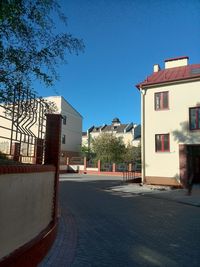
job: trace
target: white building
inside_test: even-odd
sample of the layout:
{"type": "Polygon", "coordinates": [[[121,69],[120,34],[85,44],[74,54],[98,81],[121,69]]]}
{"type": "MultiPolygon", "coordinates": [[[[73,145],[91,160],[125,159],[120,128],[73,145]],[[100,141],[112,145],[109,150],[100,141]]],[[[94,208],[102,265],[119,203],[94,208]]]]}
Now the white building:
{"type": "Polygon", "coordinates": [[[62,123],[61,145],[62,156],[66,157],[79,156],[80,154],[81,145],[82,139],[82,119],[83,119],[80,113],[73,108],[62,96],[52,96],[44,98],[48,101],[53,102],[54,102],[57,108],[57,112],[61,114],[63,118],[62,123]]]}
{"type": "MultiPolygon", "coordinates": [[[[35,138],[44,138],[45,130],[45,123],[41,127],[41,120],[45,115],[43,110],[43,115],[41,115],[41,110],[36,103],[29,113],[27,113],[24,107],[26,103],[25,101],[23,106],[23,102],[19,108],[19,112],[17,114],[17,107],[16,109],[14,118],[18,117],[17,123],[13,123],[14,119],[11,117],[5,115],[5,109],[3,105],[0,105],[0,115],[1,119],[0,132],[0,152],[10,155],[13,143],[20,143],[20,154],[23,158],[23,162],[32,162],[32,157],[34,157],[35,151],[35,144],[34,142],[35,138]],[[38,136],[38,132],[40,132],[41,136],[38,136]]],[[[53,102],[56,109],[54,112],[62,115],[61,145],[61,163],[66,163],[66,157],[79,156],[80,154],[82,138],[82,116],[61,96],[52,96],[45,98],[46,102],[53,102]]]]}
{"type": "Polygon", "coordinates": [[[91,140],[99,136],[100,134],[105,133],[109,133],[114,135],[118,138],[121,138],[126,146],[129,144],[134,146],[138,146],[140,144],[141,130],[141,126],[136,124],[131,123],[127,124],[122,124],[119,119],[120,118],[114,118],[111,125],[107,125],[105,124],[101,126],[93,126],[86,131],[88,132],[83,132],[82,137],[82,145],[83,145],[89,148],[91,144],[91,140]]]}
{"type": "Polygon", "coordinates": [[[144,81],[135,86],[140,90],[141,94],[142,122],[142,178],[144,182],[151,184],[162,184],[175,185],[187,182],[188,177],[193,174],[196,181],[200,182],[200,64],[188,65],[188,57],[181,57],[172,59],[165,60],[165,69],[160,69],[159,65],[154,65],[154,72],[144,81]]]}

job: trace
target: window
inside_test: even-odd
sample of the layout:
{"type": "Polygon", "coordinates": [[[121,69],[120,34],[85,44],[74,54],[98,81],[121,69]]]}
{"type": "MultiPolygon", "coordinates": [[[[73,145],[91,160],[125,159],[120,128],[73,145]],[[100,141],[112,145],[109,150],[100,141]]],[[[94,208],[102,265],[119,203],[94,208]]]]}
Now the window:
{"type": "Polygon", "coordinates": [[[169,152],[170,148],[169,150],[169,134],[156,134],[155,137],[155,148],[156,152],[169,152]]]}
{"type": "Polygon", "coordinates": [[[158,92],[160,93],[155,93],[155,110],[159,110],[168,109],[169,105],[168,107],[168,92],[158,92]]]}
{"type": "Polygon", "coordinates": [[[65,144],[66,138],[66,136],[64,135],[62,135],[62,144],[65,144]]]}
{"type": "Polygon", "coordinates": [[[67,116],[65,115],[62,116],[63,120],[63,125],[66,125],[67,116]]]}
{"type": "Polygon", "coordinates": [[[190,108],[189,111],[189,118],[190,130],[196,130],[200,129],[200,107],[193,107],[195,108],[190,108]]]}

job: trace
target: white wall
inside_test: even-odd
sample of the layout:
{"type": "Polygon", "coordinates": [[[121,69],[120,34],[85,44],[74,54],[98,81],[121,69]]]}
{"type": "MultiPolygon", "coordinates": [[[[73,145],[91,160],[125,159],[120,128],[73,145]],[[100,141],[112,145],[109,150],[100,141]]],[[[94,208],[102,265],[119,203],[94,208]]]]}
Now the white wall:
{"type": "Polygon", "coordinates": [[[146,176],[175,177],[179,176],[179,144],[193,144],[200,143],[200,131],[192,132],[189,129],[189,107],[195,107],[196,105],[200,105],[200,81],[192,82],[180,84],[164,86],[155,88],[147,89],[145,97],[145,160],[146,176]],[[169,109],[156,111],[154,109],[154,92],[169,91],[169,109]],[[170,152],[155,152],[155,134],[164,134],[169,132],[170,136],[170,152]]]}
{"type": "Polygon", "coordinates": [[[6,174],[0,175],[0,249],[0,259],[12,252],[21,246],[32,240],[34,238],[43,230],[48,226],[52,219],[54,191],[54,172],[41,172],[39,173],[28,173],[6,174]]]}
{"type": "MultiPolygon", "coordinates": [[[[104,133],[107,133],[112,134],[118,138],[121,138],[125,145],[128,146],[126,145],[131,144],[132,146],[133,139],[133,135],[132,131],[125,133],[121,132],[123,133],[117,133],[113,131],[107,131],[105,132],[98,132],[94,133],[96,132],[92,133],[94,132],[90,133],[90,134],[93,139],[97,138],[98,136],[104,133]]],[[[85,139],[82,139],[82,141],[85,141],[85,139]]]]}
{"type": "Polygon", "coordinates": [[[165,69],[177,67],[183,66],[187,66],[188,64],[188,59],[187,57],[185,58],[181,58],[173,60],[165,61],[165,69]]]}
{"type": "Polygon", "coordinates": [[[62,125],[62,134],[65,134],[66,136],[66,143],[62,145],[61,149],[64,150],[78,152],[80,152],[81,145],[82,139],[82,116],[75,110],[62,98],[62,102],[61,107],[62,111],[62,115],[66,115],[67,116],[66,125],[62,125]]]}
{"type": "Polygon", "coordinates": [[[63,133],[66,137],[65,140],[66,140],[65,144],[61,144],[61,149],[62,151],[66,151],[79,152],[81,147],[82,137],[82,116],[61,96],[54,96],[52,97],[47,97],[46,99],[53,102],[57,105],[58,111],[58,112],[67,117],[66,124],[65,126],[62,122],[62,127],[61,140],[63,133]]]}
{"type": "Polygon", "coordinates": [[[86,135],[82,136],[82,146],[86,146],[87,148],[88,144],[88,137],[89,136],[86,135]]]}

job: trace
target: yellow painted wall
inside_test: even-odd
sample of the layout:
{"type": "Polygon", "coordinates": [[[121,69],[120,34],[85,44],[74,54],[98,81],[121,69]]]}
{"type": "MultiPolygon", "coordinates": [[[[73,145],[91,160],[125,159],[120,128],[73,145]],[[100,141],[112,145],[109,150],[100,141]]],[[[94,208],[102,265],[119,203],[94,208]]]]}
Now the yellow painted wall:
{"type": "Polygon", "coordinates": [[[200,144],[200,131],[189,131],[189,107],[194,107],[200,104],[200,80],[195,82],[190,82],[159,87],[155,87],[150,89],[147,89],[145,97],[145,173],[146,176],[175,177],[179,177],[179,144],[200,144]],[[154,93],[163,91],[169,91],[169,109],[156,111],[154,109],[154,93]],[[155,152],[155,134],[164,134],[169,132],[170,136],[170,152],[155,152]]]}

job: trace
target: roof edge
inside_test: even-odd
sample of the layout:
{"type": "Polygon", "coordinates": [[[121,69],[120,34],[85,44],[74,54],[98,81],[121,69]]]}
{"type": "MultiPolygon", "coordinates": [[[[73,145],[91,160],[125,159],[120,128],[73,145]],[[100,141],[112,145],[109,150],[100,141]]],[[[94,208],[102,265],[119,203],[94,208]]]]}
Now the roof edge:
{"type": "Polygon", "coordinates": [[[145,87],[157,85],[170,84],[174,83],[178,83],[182,81],[187,81],[188,79],[188,81],[192,80],[196,81],[194,80],[200,80],[200,75],[192,77],[189,77],[176,79],[168,81],[158,82],[146,83],[148,84],[142,83],[135,85],[139,91],[140,90],[141,90],[143,86],[145,87]]]}

